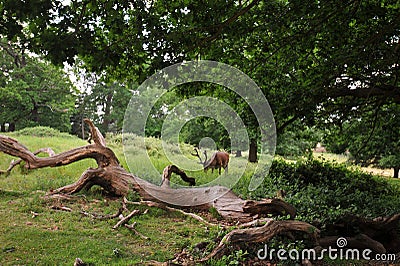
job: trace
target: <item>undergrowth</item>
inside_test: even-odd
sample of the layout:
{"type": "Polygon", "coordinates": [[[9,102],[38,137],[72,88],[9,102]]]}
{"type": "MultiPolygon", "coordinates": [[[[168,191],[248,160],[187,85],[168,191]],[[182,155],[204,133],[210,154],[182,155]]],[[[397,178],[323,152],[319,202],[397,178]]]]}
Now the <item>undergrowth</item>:
{"type": "Polygon", "coordinates": [[[399,188],[383,178],[371,175],[356,169],[349,169],[347,165],[312,159],[301,160],[296,162],[288,162],[283,159],[275,159],[269,171],[265,171],[265,177],[262,184],[254,191],[249,192],[246,188],[249,181],[244,178],[235,186],[234,191],[243,197],[251,199],[261,199],[267,197],[275,197],[278,190],[282,190],[286,193],[285,200],[297,209],[297,219],[324,226],[323,225],[334,222],[338,218],[348,213],[368,217],[375,217],[392,215],[400,210],[400,201],[398,200],[399,188]]]}

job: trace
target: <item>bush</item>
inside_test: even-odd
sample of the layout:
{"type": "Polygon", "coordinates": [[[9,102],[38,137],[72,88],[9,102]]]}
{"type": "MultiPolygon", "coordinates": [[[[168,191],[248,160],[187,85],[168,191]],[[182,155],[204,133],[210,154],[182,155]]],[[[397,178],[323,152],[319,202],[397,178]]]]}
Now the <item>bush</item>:
{"type": "Polygon", "coordinates": [[[73,138],[74,136],[64,132],[60,132],[59,130],[44,126],[38,126],[34,127],[27,127],[12,133],[11,135],[18,136],[26,136],[45,137],[62,137],[73,138]]]}
{"type": "Polygon", "coordinates": [[[297,219],[312,223],[320,227],[333,222],[342,216],[349,213],[366,217],[374,217],[391,215],[398,212],[400,208],[400,202],[397,196],[399,192],[396,188],[380,177],[376,177],[358,170],[347,169],[346,165],[333,163],[311,159],[294,163],[289,163],[281,159],[275,159],[261,186],[251,192],[246,191],[249,180],[241,180],[233,190],[238,193],[247,198],[258,199],[275,196],[277,191],[281,189],[286,192],[285,201],[293,205],[298,211],[298,215],[297,219]]]}

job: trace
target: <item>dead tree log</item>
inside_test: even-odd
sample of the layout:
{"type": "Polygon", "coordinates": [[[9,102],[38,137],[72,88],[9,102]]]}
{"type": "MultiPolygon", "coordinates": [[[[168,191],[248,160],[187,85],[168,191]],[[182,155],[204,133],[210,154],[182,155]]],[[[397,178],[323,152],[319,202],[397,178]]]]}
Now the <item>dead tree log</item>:
{"type": "MultiPolygon", "coordinates": [[[[0,171],[0,174],[4,174],[8,175],[15,166],[20,164],[23,160],[22,159],[18,159],[16,160],[12,160],[8,168],[4,171],[0,171]]],[[[40,153],[47,153],[49,157],[50,156],[54,156],[55,154],[55,152],[50,148],[42,148],[38,150],[37,150],[32,154],[37,155],[40,153]]]]}
{"type": "MultiPolygon", "coordinates": [[[[347,249],[355,249],[362,250],[369,249],[373,252],[377,254],[382,254],[386,253],[386,249],[385,248],[380,242],[376,241],[368,236],[364,234],[359,234],[359,235],[352,237],[345,237],[346,241],[346,245],[340,248],[347,249]]],[[[337,245],[337,240],[338,240],[340,236],[327,236],[329,237],[324,237],[320,239],[320,246],[326,248],[332,247],[336,247],[337,245]]]]}
{"type": "Polygon", "coordinates": [[[192,186],[193,186],[197,183],[195,183],[195,179],[191,177],[188,177],[185,172],[178,168],[178,167],[174,165],[170,165],[166,167],[165,167],[163,171],[161,185],[163,187],[169,187],[170,185],[170,180],[172,173],[179,174],[183,181],[187,182],[192,186]]]}
{"type": "Polygon", "coordinates": [[[313,226],[305,222],[289,220],[285,221],[280,221],[269,219],[263,226],[251,228],[241,229],[236,229],[226,234],[217,246],[209,255],[199,261],[203,262],[218,255],[223,252],[227,245],[231,244],[240,243],[255,243],[266,242],[281,233],[286,232],[298,231],[303,232],[309,234],[314,242],[317,243],[319,234],[319,230],[313,226]]]}
{"type": "Polygon", "coordinates": [[[379,217],[374,219],[370,219],[353,215],[347,215],[341,218],[332,225],[327,225],[327,230],[330,235],[321,239],[321,246],[326,247],[334,245],[338,237],[346,237],[347,241],[347,245],[346,248],[350,248],[363,249],[368,248],[377,253],[396,253],[400,252],[400,237],[399,232],[400,218],[400,214],[396,214],[388,217],[379,217]]]}
{"type": "Polygon", "coordinates": [[[241,222],[246,222],[268,214],[279,214],[290,215],[291,219],[295,217],[295,210],[292,206],[280,199],[267,199],[260,201],[243,200],[227,188],[221,186],[172,189],[168,185],[171,173],[177,173],[186,181],[193,185],[195,180],[189,177],[177,167],[171,166],[166,167],[163,175],[164,181],[163,186],[158,186],[144,180],[129,173],[122,167],[113,151],[107,147],[103,136],[89,119],[83,120],[89,125],[92,139],[95,143],[80,147],[48,157],[38,157],[15,139],[0,135],[0,151],[19,158],[26,162],[25,167],[29,169],[48,167],[56,167],[69,164],[87,158],[93,158],[99,167],[87,169],[75,183],[54,190],[49,194],[72,194],[96,185],[100,186],[108,193],[118,196],[125,196],[132,189],[138,193],[143,201],[153,201],[168,205],[168,199],[178,199],[186,205],[179,208],[201,209],[208,210],[214,207],[223,218],[241,222]],[[207,203],[199,204],[200,200],[207,203]]]}

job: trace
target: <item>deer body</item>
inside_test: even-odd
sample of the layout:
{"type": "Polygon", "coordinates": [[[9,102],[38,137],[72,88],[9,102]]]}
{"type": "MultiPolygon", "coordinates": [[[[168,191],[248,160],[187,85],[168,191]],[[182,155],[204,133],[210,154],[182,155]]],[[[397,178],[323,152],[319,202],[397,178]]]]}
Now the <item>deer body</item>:
{"type": "Polygon", "coordinates": [[[221,174],[221,169],[223,168],[227,174],[228,170],[229,158],[229,154],[225,152],[219,151],[218,151],[214,153],[213,154],[209,160],[207,160],[207,154],[205,150],[204,152],[205,158],[204,163],[201,159],[197,149],[195,149],[196,153],[197,154],[192,154],[200,159],[200,163],[204,165],[203,166],[205,172],[209,169],[211,168],[213,174],[214,169],[218,169],[219,170],[219,174],[221,174]]]}

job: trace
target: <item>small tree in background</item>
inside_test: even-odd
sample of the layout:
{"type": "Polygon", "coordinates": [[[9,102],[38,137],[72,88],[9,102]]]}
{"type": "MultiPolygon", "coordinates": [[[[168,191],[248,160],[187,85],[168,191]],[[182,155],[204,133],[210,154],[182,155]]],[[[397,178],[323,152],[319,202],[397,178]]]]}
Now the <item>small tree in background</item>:
{"type": "Polygon", "coordinates": [[[304,124],[298,120],[286,128],[285,131],[280,134],[278,134],[277,139],[276,154],[288,157],[292,157],[303,156],[312,151],[312,149],[316,147],[317,143],[323,142],[323,131],[315,127],[311,127],[304,124]]]}
{"type": "Polygon", "coordinates": [[[1,131],[12,131],[26,127],[33,126],[49,126],[65,132],[71,131],[70,116],[74,110],[74,103],[77,93],[76,89],[70,81],[66,73],[61,69],[39,58],[26,55],[26,50],[1,38],[0,43],[0,63],[2,72],[0,75],[0,119],[1,131]]]}
{"type": "Polygon", "coordinates": [[[399,178],[400,160],[400,107],[396,104],[382,105],[379,109],[371,109],[369,112],[344,123],[340,132],[336,132],[336,138],[340,138],[342,143],[346,144],[353,158],[354,162],[363,166],[371,165],[382,168],[394,168],[394,178],[399,178]]]}

